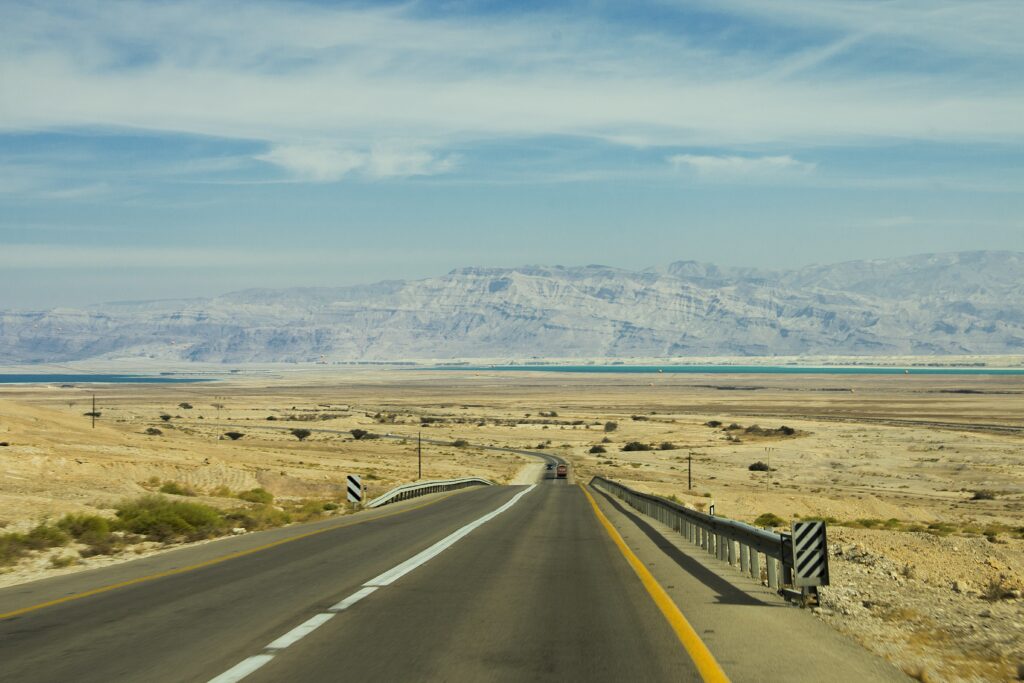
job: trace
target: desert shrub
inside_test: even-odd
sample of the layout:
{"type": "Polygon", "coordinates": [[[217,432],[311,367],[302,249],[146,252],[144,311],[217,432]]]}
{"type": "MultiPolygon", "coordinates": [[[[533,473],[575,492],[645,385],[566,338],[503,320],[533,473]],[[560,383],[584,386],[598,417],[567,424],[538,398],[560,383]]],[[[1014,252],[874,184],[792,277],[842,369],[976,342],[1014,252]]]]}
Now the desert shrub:
{"type": "Polygon", "coordinates": [[[262,505],[256,508],[233,511],[225,516],[232,526],[244,528],[249,531],[285,525],[291,522],[291,515],[270,505],[262,505]]]}
{"type": "Polygon", "coordinates": [[[67,514],[57,522],[57,526],[62,530],[77,540],[86,543],[105,537],[111,533],[111,520],[98,515],[80,514],[67,514]]]}
{"type": "Polygon", "coordinates": [[[791,436],[795,434],[796,430],[793,428],[783,425],[778,428],[777,431],[784,435],[791,436]]]}
{"type": "Polygon", "coordinates": [[[365,430],[356,428],[349,431],[355,440],[360,440],[364,438],[369,432],[365,430]]]}
{"type": "Polygon", "coordinates": [[[277,421],[278,418],[275,416],[273,415],[272,415],[265,417],[266,421],[277,421]]]}
{"type": "Polygon", "coordinates": [[[721,427],[723,423],[717,420],[711,420],[704,423],[706,427],[715,428],[721,427]]]}
{"type": "Polygon", "coordinates": [[[732,431],[739,430],[743,429],[742,426],[737,423],[734,422],[724,428],[727,431],[732,431]]]}
{"type": "Polygon", "coordinates": [[[543,442],[541,443],[540,443],[535,447],[538,449],[545,449],[547,446],[547,444],[543,442]]]}
{"type": "Polygon", "coordinates": [[[324,501],[320,500],[305,500],[297,508],[292,510],[290,516],[295,521],[304,521],[316,518],[322,516],[326,510],[324,501]]]}
{"type": "Polygon", "coordinates": [[[762,461],[758,461],[753,463],[748,466],[748,470],[753,471],[769,471],[769,465],[762,461]]]}
{"type": "Polygon", "coordinates": [[[178,407],[182,409],[192,409],[193,407],[190,403],[184,402],[178,403],[178,407]]]}
{"type": "Polygon", "coordinates": [[[238,498],[248,502],[264,504],[269,504],[273,502],[274,498],[273,494],[262,488],[256,488],[248,491],[244,491],[237,494],[238,498]]]}
{"type": "Polygon", "coordinates": [[[627,443],[623,446],[621,450],[629,452],[636,451],[649,451],[653,450],[651,445],[636,441],[632,441],[627,443]]]}
{"type": "Polygon", "coordinates": [[[553,411],[540,411],[539,414],[542,417],[558,417],[558,413],[557,412],[552,410],[553,411]]]}
{"type": "Polygon", "coordinates": [[[7,566],[15,563],[22,557],[27,554],[28,550],[23,541],[24,535],[15,533],[7,533],[5,534],[0,534],[0,566],[7,566]]]}
{"type": "Polygon", "coordinates": [[[786,524],[785,520],[771,512],[760,514],[754,521],[754,525],[762,527],[780,527],[786,524]]]}
{"type": "Polygon", "coordinates": [[[159,491],[161,493],[184,496],[197,496],[196,492],[190,488],[182,485],[177,482],[167,481],[160,486],[159,491]]]}
{"type": "Polygon", "coordinates": [[[594,454],[599,454],[606,453],[607,449],[603,446],[599,445],[594,445],[589,449],[589,453],[594,454]]]}
{"type": "Polygon", "coordinates": [[[56,526],[49,525],[44,523],[36,526],[24,536],[27,549],[38,550],[66,545],[69,540],[68,536],[63,530],[56,526]]]}
{"type": "Polygon", "coordinates": [[[59,555],[51,558],[51,566],[55,568],[64,568],[73,564],[78,560],[72,555],[59,555]]]}
{"type": "Polygon", "coordinates": [[[605,436],[607,437],[602,438],[601,443],[605,444],[612,443],[612,441],[609,437],[605,436]]]}
{"type": "Polygon", "coordinates": [[[99,411],[90,411],[83,413],[84,416],[91,417],[97,417],[97,418],[101,416],[101,412],[99,411]]]}
{"type": "Polygon", "coordinates": [[[172,418],[173,417],[169,414],[162,414],[159,416],[162,421],[167,422],[171,420],[172,418]]]}
{"type": "Polygon", "coordinates": [[[235,431],[230,431],[232,432],[227,432],[223,435],[227,437],[231,440],[238,440],[244,437],[244,433],[239,432],[235,431]]]}
{"type": "Polygon", "coordinates": [[[153,436],[157,436],[162,435],[163,431],[155,427],[150,427],[145,430],[145,434],[153,436]]]}
{"type": "Polygon", "coordinates": [[[1004,576],[1001,575],[997,578],[991,578],[986,586],[981,591],[983,599],[993,602],[1001,600],[1008,597],[1012,594],[1004,576]]]}
{"type": "Polygon", "coordinates": [[[603,428],[605,432],[615,432],[618,428],[618,423],[613,421],[606,421],[603,428]]]}
{"type": "Polygon", "coordinates": [[[452,446],[457,447],[464,448],[470,445],[468,441],[464,439],[457,439],[452,442],[452,446]]]}
{"type": "Polygon", "coordinates": [[[153,541],[165,541],[181,539],[190,540],[197,540],[218,535],[226,529],[227,523],[223,515],[217,509],[197,503],[177,501],[155,495],[146,495],[133,500],[123,501],[116,506],[116,513],[120,527],[129,532],[142,535],[153,541]]]}
{"type": "Polygon", "coordinates": [[[339,509],[339,504],[332,502],[327,502],[323,504],[323,509],[326,511],[331,511],[339,509]]]}
{"type": "Polygon", "coordinates": [[[9,442],[5,441],[0,441],[0,447],[7,447],[10,445],[9,442]]]}
{"type": "Polygon", "coordinates": [[[230,498],[235,497],[233,493],[227,485],[221,485],[209,491],[209,496],[215,497],[230,498]]]}
{"type": "Polygon", "coordinates": [[[290,433],[297,438],[300,442],[303,441],[311,435],[310,429],[303,429],[299,428],[290,430],[290,433]]]}
{"type": "Polygon", "coordinates": [[[676,450],[677,446],[671,442],[662,442],[659,446],[659,450],[676,450]]]}
{"type": "Polygon", "coordinates": [[[631,418],[634,421],[647,421],[650,419],[646,416],[640,415],[632,415],[631,418]]]}
{"type": "Polygon", "coordinates": [[[995,492],[990,490],[978,490],[973,492],[971,500],[994,500],[997,496],[995,492]]]}

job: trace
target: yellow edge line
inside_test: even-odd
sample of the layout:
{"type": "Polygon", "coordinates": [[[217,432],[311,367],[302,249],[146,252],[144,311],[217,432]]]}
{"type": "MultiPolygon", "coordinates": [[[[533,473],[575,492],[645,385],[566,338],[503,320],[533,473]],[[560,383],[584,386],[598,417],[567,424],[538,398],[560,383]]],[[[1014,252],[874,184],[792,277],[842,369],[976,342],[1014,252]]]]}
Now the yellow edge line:
{"type": "Polygon", "coordinates": [[[703,680],[709,683],[729,683],[728,678],[710,651],[667,593],[644,565],[629,548],[620,535],[600,509],[593,497],[586,488],[581,486],[582,491],[588,499],[598,520],[632,568],[655,603],[669,623],[679,640],[696,666],[703,680]]]}
{"type": "Polygon", "coordinates": [[[0,614],[0,621],[49,607],[77,600],[118,589],[196,570],[259,552],[288,543],[321,534],[421,509],[439,502],[456,493],[452,492],[441,498],[419,505],[360,520],[316,530],[273,542],[246,550],[233,553],[195,564],[100,587],[86,591],[0,614]]]}

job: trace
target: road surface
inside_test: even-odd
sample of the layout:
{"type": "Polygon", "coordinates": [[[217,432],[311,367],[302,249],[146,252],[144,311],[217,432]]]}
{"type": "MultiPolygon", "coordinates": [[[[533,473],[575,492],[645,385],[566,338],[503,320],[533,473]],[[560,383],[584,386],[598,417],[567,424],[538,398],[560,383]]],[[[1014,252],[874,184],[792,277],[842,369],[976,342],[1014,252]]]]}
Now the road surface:
{"type": "MultiPolygon", "coordinates": [[[[0,678],[5,681],[336,681],[340,680],[553,681],[712,681],[667,615],[606,528],[583,488],[560,480],[543,480],[534,486],[482,487],[402,503],[353,516],[210,543],[108,568],[0,590],[0,678]]],[[[726,672],[736,680],[756,680],[765,646],[730,641],[728,623],[700,629],[701,615],[694,615],[702,638],[715,637],[726,672]]],[[[612,502],[593,493],[616,525],[629,527],[625,536],[647,566],[681,571],[664,556],[612,502]]],[[[699,609],[714,611],[713,600],[699,609]]],[[[691,593],[700,600],[699,585],[691,593]]]]}

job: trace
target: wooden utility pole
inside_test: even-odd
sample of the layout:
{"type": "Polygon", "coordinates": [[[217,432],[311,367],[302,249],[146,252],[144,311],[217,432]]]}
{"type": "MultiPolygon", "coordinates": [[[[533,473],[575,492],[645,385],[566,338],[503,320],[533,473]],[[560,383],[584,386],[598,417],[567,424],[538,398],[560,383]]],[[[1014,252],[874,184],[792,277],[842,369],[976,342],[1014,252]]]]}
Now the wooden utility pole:
{"type": "Polygon", "coordinates": [[[92,428],[95,428],[96,420],[96,397],[95,392],[92,396],[92,410],[91,414],[92,424],[92,428]]]}
{"type": "Polygon", "coordinates": [[[422,436],[421,432],[418,432],[418,480],[422,480],[422,436]]]}
{"type": "Polygon", "coordinates": [[[687,456],[688,464],[688,490],[692,490],[692,452],[688,452],[688,458],[687,456]]]}

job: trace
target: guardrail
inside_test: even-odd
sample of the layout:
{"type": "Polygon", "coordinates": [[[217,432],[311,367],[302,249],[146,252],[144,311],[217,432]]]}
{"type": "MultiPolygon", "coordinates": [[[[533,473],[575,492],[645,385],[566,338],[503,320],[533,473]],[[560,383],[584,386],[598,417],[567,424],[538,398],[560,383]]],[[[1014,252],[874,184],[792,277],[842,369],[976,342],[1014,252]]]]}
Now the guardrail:
{"type": "Polygon", "coordinates": [[[394,488],[369,502],[366,507],[372,508],[428,494],[449,491],[475,485],[494,485],[490,480],[476,477],[458,479],[426,481],[403,485],[394,488]]]}
{"type": "Polygon", "coordinates": [[[784,585],[792,585],[792,550],[790,534],[780,534],[740,522],[710,515],[688,509],[679,504],[660,497],[635,491],[619,483],[600,477],[594,477],[589,484],[622,500],[640,512],[665,524],[682,535],[691,543],[733,566],[739,565],[740,571],[759,581],[766,580],[769,587],[778,590],[784,585]],[[766,577],[761,576],[761,555],[765,555],[766,577]]]}

